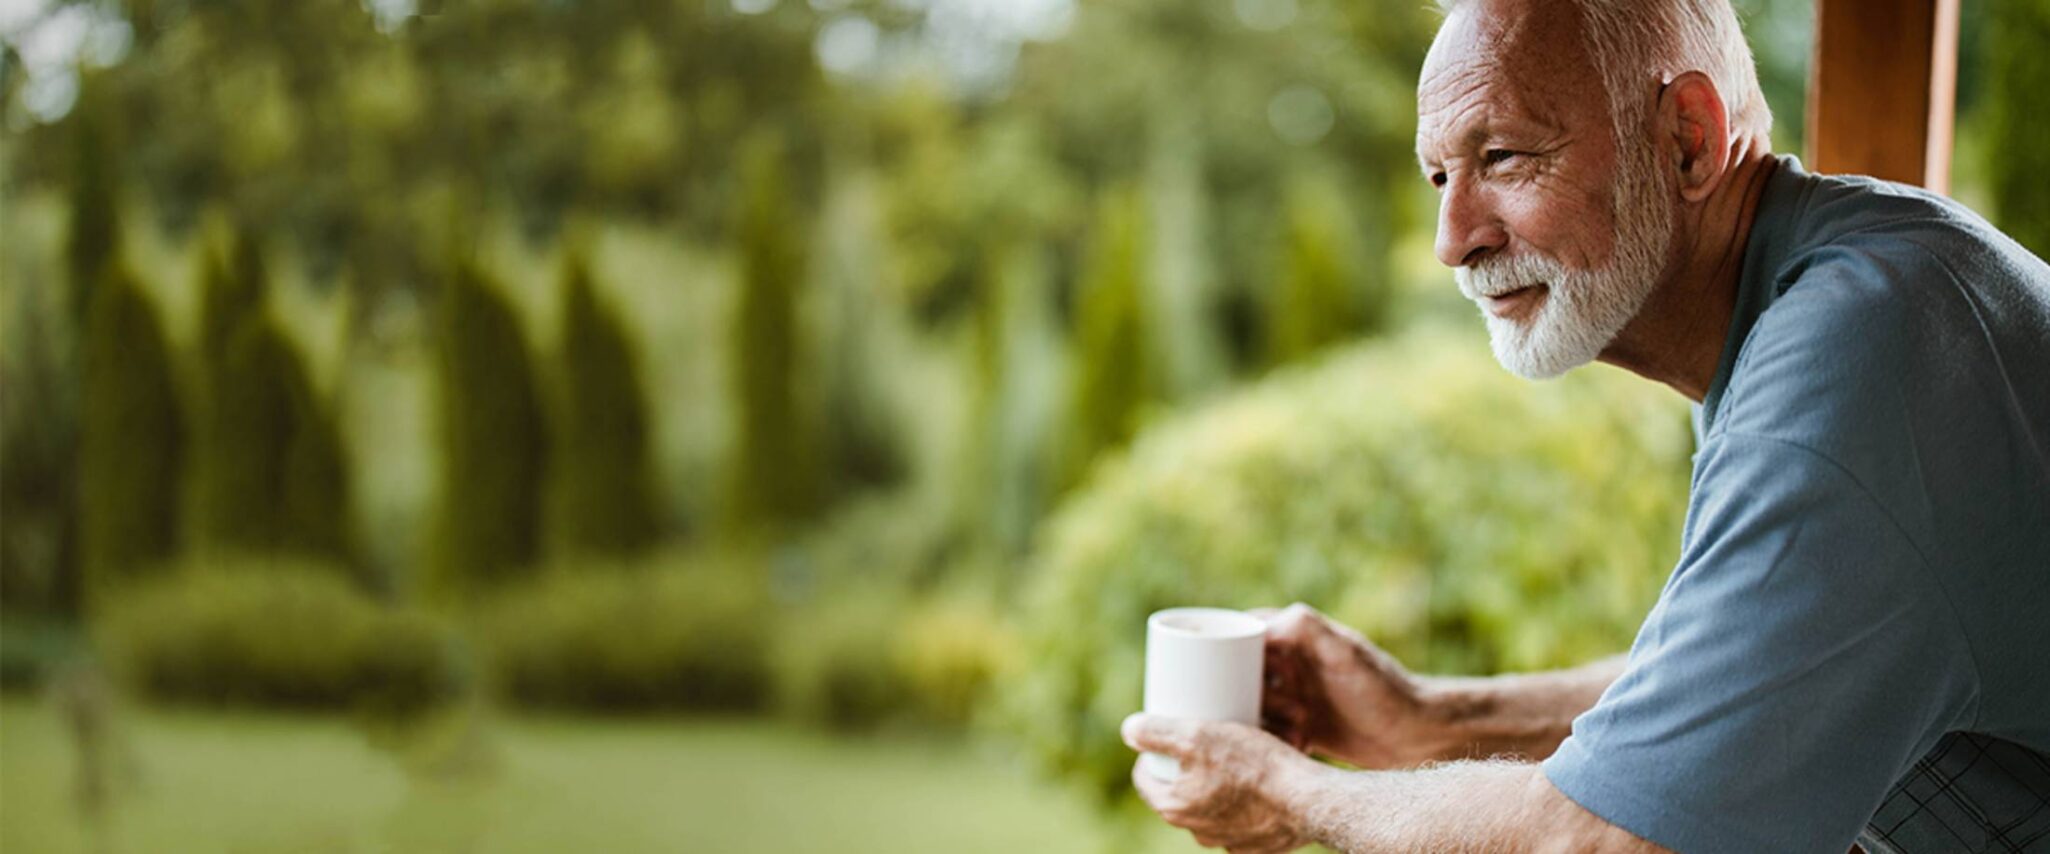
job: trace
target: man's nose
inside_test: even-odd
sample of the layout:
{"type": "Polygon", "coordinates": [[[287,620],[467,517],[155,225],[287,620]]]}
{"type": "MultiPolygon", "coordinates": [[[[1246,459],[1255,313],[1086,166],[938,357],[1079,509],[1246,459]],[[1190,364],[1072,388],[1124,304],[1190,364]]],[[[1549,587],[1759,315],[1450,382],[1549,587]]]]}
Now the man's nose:
{"type": "Polygon", "coordinates": [[[1470,265],[1505,247],[1507,236],[1488,194],[1456,174],[1448,182],[1441,194],[1435,253],[1442,264],[1455,268],[1470,265]]]}

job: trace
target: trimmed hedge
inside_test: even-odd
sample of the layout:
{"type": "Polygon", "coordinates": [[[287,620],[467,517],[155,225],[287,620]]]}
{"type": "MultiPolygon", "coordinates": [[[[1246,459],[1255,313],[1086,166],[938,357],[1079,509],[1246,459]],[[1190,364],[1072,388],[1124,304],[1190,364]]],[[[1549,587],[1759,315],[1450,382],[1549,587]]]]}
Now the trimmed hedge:
{"type": "Polygon", "coordinates": [[[1189,603],[1242,608],[1307,601],[1357,628],[1421,671],[1481,673],[1568,665],[1625,649],[1677,554],[1691,442],[1681,402],[1663,390],[1598,367],[1540,386],[1517,381],[1492,362],[1484,341],[1430,334],[1342,351],[1325,360],[1292,370],[1143,435],[1128,453],[1101,468],[1044,528],[1025,625],[1024,672],[1005,697],[1006,719],[1039,760],[1112,802],[1123,795],[1133,757],[1115,732],[1121,717],[1140,706],[1145,616],[1155,609],[1189,603]]]}
{"type": "Polygon", "coordinates": [[[299,709],[349,709],[401,716],[429,709],[461,696],[468,680],[463,653],[455,634],[423,612],[393,609],[372,601],[347,582],[343,570],[310,562],[247,560],[218,565],[181,567],[179,573],[120,590],[93,625],[94,641],[112,671],[135,691],[151,699],[219,705],[299,709]]]}
{"type": "Polygon", "coordinates": [[[761,574],[751,564],[718,560],[662,560],[647,565],[571,564],[551,567],[538,577],[490,597],[471,615],[490,691],[525,706],[604,711],[693,710],[745,711],[765,708],[771,690],[765,653],[775,621],[761,574]]]}
{"type": "Polygon", "coordinates": [[[1018,647],[1014,632],[987,596],[938,593],[916,598],[884,589],[846,590],[784,614],[778,622],[773,661],[781,712],[802,722],[840,731],[858,731],[891,724],[961,727],[978,723],[994,687],[1016,667],[1018,647]]]}

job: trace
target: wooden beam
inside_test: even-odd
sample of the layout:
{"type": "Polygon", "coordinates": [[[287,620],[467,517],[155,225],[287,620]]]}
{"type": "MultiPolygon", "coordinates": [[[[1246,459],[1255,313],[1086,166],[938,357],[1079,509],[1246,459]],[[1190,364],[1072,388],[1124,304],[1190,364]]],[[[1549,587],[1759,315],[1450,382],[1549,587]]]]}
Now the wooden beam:
{"type": "Polygon", "coordinates": [[[1807,99],[1807,158],[1809,167],[1822,172],[1866,174],[1947,192],[1954,112],[1959,0],[1815,0],[1815,41],[1807,99]]]}

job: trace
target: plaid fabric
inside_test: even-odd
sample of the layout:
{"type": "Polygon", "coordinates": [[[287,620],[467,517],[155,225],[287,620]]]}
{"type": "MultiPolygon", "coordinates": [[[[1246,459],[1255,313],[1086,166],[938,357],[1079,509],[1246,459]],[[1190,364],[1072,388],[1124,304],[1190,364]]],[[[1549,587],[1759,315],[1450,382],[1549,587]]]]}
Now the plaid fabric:
{"type": "Polygon", "coordinates": [[[2010,742],[1973,733],[1954,732],[1947,735],[1893,786],[1857,842],[1870,854],[1924,854],[1928,852],[2050,852],[2050,758],[2010,742]]]}

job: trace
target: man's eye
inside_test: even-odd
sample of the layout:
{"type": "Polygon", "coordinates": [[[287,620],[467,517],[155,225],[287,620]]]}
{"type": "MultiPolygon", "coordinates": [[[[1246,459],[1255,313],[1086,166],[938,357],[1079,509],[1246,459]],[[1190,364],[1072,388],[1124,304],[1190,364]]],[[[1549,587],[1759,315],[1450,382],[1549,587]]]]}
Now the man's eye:
{"type": "Polygon", "coordinates": [[[1484,154],[1485,163],[1492,166],[1500,164],[1518,156],[1519,152],[1503,149],[1489,149],[1484,154]]]}
{"type": "Polygon", "coordinates": [[[1435,187],[1444,187],[1448,180],[1446,171],[1434,171],[1429,176],[1429,181],[1435,187]]]}

